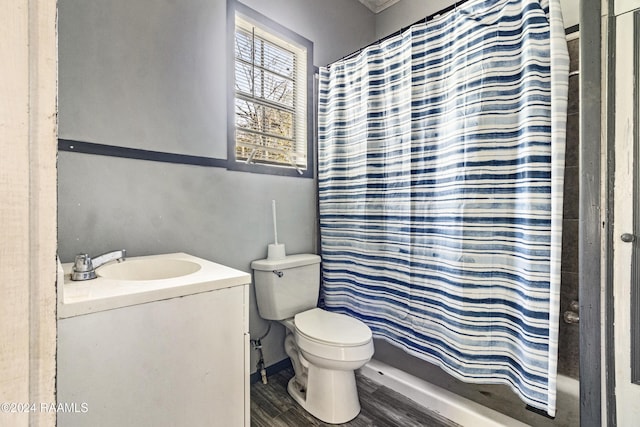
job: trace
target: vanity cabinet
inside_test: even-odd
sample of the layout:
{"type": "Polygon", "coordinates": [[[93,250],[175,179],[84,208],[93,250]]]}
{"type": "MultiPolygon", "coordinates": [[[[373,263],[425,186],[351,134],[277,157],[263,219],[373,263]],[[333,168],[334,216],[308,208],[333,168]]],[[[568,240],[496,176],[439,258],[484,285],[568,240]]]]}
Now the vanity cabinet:
{"type": "Polygon", "coordinates": [[[58,319],[58,350],[57,397],[59,404],[67,404],[67,410],[58,412],[58,427],[113,426],[249,426],[249,346],[248,323],[248,284],[236,286],[58,319]]]}

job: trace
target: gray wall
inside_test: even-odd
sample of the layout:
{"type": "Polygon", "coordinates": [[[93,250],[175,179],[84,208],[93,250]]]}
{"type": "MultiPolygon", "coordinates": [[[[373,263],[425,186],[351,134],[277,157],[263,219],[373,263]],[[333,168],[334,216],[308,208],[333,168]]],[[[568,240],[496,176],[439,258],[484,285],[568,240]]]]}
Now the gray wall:
{"type": "MultiPolygon", "coordinates": [[[[151,0],[101,0],[95,1],[59,0],[59,93],[59,137],[134,148],[221,158],[226,158],[226,0],[155,1],[151,0]]],[[[374,40],[375,16],[356,0],[246,0],[245,4],[314,42],[314,65],[324,65],[374,40]]]]}
{"type": "MultiPolygon", "coordinates": [[[[105,144],[220,158],[226,158],[226,73],[225,54],[226,0],[135,0],[101,0],[97,1],[59,0],[59,138],[105,144]]],[[[313,179],[282,177],[228,171],[224,169],[162,163],[65,152],[60,152],[58,166],[58,252],[63,262],[70,262],[79,251],[94,255],[118,248],[126,248],[130,256],[182,251],[249,272],[252,260],[266,257],[266,245],[272,242],[271,199],[277,200],[279,241],[284,242],[289,253],[316,251],[316,185],[313,179]]],[[[374,40],[374,15],[356,0],[248,0],[244,3],[314,42],[314,63],[322,66],[374,40]]],[[[286,358],[282,348],[283,328],[277,325],[264,343],[266,364],[270,365],[286,358]]],[[[266,330],[266,323],[259,318],[252,291],[250,330],[254,337],[266,330]]],[[[252,351],[252,369],[257,355],[252,351]]]]}

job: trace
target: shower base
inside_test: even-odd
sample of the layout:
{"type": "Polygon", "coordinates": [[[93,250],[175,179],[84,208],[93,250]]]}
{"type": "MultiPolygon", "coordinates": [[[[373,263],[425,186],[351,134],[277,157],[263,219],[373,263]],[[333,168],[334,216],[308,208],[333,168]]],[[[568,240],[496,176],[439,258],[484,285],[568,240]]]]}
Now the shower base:
{"type": "Polygon", "coordinates": [[[421,379],[377,360],[373,359],[359,371],[365,376],[400,393],[426,408],[436,412],[449,419],[464,426],[483,427],[515,427],[532,426],[536,427],[559,426],[568,427],[579,426],[579,384],[577,380],[559,375],[557,381],[557,403],[558,411],[554,420],[526,409],[526,405],[506,386],[462,383],[445,374],[436,366],[425,364],[428,368],[433,370],[434,377],[444,378],[449,377],[446,384],[446,389],[421,379]],[[473,396],[473,400],[462,396],[473,396]]]}

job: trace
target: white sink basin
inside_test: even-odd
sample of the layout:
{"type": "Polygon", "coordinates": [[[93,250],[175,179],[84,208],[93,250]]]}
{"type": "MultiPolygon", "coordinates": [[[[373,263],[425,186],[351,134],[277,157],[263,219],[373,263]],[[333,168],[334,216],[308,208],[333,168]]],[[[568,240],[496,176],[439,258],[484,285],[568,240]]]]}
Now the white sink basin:
{"type": "Polygon", "coordinates": [[[61,319],[173,298],[249,284],[252,277],[247,273],[184,253],[173,253],[127,258],[124,262],[106,264],[96,269],[97,278],[83,281],[71,281],[71,273],[75,263],[63,263],[59,283],[64,282],[64,286],[58,292],[58,315],[61,319]]]}
{"type": "Polygon", "coordinates": [[[107,279],[127,281],[140,281],[159,280],[175,278],[185,276],[196,272],[201,269],[201,265],[192,261],[180,259],[152,258],[143,258],[141,259],[131,259],[118,263],[112,263],[101,267],[96,270],[97,276],[107,279]]]}

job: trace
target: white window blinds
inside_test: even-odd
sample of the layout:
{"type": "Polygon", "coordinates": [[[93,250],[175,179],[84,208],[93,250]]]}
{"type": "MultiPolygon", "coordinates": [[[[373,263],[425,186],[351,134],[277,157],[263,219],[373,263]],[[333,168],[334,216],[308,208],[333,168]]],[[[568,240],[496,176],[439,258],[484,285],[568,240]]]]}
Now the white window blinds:
{"type": "Polygon", "coordinates": [[[278,37],[236,15],[235,46],[235,146],[236,160],[247,162],[294,168],[301,172],[307,168],[307,53],[305,49],[278,37]]]}

